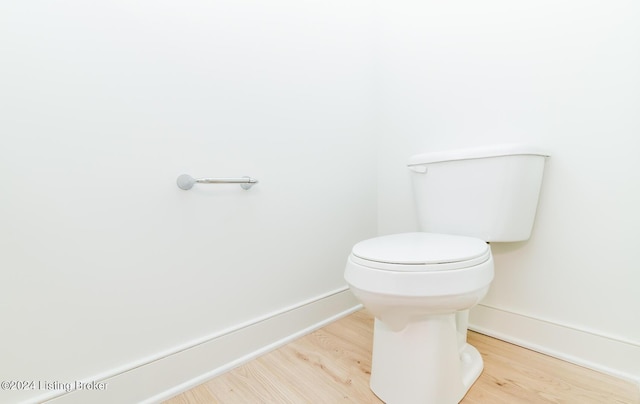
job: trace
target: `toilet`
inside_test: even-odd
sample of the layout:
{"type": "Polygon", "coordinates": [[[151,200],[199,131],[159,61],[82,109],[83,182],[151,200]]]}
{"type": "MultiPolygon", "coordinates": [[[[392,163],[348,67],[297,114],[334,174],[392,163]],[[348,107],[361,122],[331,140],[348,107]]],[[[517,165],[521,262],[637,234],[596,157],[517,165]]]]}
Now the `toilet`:
{"type": "Polygon", "coordinates": [[[375,317],[370,388],[380,399],[389,404],[450,404],[459,403],[483,370],[482,357],[476,349],[466,342],[468,311],[486,295],[494,275],[494,264],[489,242],[513,242],[527,240],[532,232],[547,153],[535,147],[523,145],[494,145],[487,147],[426,153],[412,156],[408,164],[417,211],[419,232],[387,235],[359,242],[353,248],[346,265],[345,279],[353,293],[375,317]]]}

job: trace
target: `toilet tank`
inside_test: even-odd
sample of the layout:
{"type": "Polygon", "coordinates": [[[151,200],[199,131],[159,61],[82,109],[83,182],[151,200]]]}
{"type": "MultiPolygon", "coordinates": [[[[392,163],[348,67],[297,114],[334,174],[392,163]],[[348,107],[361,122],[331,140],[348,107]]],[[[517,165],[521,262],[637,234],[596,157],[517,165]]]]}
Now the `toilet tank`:
{"type": "Polygon", "coordinates": [[[411,157],[409,163],[419,223],[421,231],[469,236],[492,242],[510,242],[526,240],[530,237],[535,217],[546,158],[548,154],[535,147],[520,145],[497,145],[495,146],[419,154],[411,157]]]}

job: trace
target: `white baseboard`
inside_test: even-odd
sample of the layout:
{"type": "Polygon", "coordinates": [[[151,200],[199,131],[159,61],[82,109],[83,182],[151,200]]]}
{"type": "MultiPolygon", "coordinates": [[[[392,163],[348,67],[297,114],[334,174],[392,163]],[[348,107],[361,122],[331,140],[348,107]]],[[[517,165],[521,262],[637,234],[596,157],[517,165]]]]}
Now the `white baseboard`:
{"type": "MultiPolygon", "coordinates": [[[[176,395],[351,313],[362,307],[347,288],[343,288],[271,314],[219,334],[204,341],[197,341],[190,347],[177,347],[173,353],[123,371],[114,371],[111,376],[96,378],[96,382],[105,382],[107,387],[104,391],[86,390],[77,390],[54,397],[50,395],[37,397],[27,402],[35,403],[45,401],[56,404],[97,403],[157,403],[176,395]]],[[[592,369],[640,384],[640,345],[628,342],[480,304],[470,311],[469,329],[592,369]]]]}
{"type": "Polygon", "coordinates": [[[158,403],[196,386],[210,379],[351,313],[362,307],[346,287],[260,318],[231,330],[212,337],[204,341],[197,341],[189,348],[177,347],[173,354],[165,355],[153,361],[101,378],[95,381],[106,383],[106,390],[77,390],[54,397],[36,397],[33,402],[42,402],[49,399],[48,403],[62,404],[91,403],[99,404],[122,403],[158,403]]]}
{"type": "Polygon", "coordinates": [[[640,346],[631,342],[621,340],[574,328],[495,308],[480,304],[471,310],[469,321],[469,329],[591,369],[640,384],[640,346]]]}

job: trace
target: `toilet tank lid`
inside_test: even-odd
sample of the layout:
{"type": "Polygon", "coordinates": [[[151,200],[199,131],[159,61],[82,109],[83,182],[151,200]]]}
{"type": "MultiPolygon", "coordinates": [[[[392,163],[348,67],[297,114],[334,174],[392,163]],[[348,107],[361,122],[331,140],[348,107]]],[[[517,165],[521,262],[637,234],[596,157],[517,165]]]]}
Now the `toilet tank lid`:
{"type": "Polygon", "coordinates": [[[442,264],[467,261],[485,256],[489,253],[489,246],[482,240],[475,238],[463,236],[433,233],[414,232],[388,235],[362,241],[356,244],[351,251],[353,255],[365,260],[383,263],[409,265],[442,264]]]}
{"type": "Polygon", "coordinates": [[[524,144],[501,144],[481,147],[431,152],[410,156],[408,166],[448,161],[475,159],[514,155],[535,155],[548,157],[549,153],[536,146],[524,144]]]}

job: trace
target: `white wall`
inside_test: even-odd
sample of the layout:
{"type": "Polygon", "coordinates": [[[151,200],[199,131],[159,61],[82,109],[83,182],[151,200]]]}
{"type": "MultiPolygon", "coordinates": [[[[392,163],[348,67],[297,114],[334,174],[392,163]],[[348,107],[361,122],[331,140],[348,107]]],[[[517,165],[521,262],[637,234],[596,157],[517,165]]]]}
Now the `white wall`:
{"type": "MultiPolygon", "coordinates": [[[[372,141],[371,9],[366,1],[187,1],[116,1],[93,3],[71,0],[58,2],[3,2],[0,6],[0,185],[0,319],[0,375],[2,380],[72,381],[119,369],[278,310],[343,287],[344,262],[354,242],[376,234],[375,145],[372,141]],[[176,188],[175,178],[183,173],[199,176],[254,176],[261,182],[248,192],[237,186],[197,186],[189,192],[176,188]]],[[[0,402],[13,402],[18,395],[2,391],[0,402]]]]}
{"type": "MultiPolygon", "coordinates": [[[[637,252],[640,241],[640,184],[638,180],[640,141],[640,5],[629,1],[510,2],[506,1],[421,2],[407,1],[379,2],[382,50],[379,95],[383,103],[378,119],[382,134],[379,149],[379,234],[416,230],[410,185],[405,164],[412,153],[506,142],[527,142],[547,148],[552,157],[548,160],[534,233],[528,242],[492,246],[496,262],[496,278],[483,305],[598,335],[635,347],[636,355],[640,350],[640,275],[637,252]]],[[[640,379],[640,369],[636,363],[636,378],[640,379]]]]}

